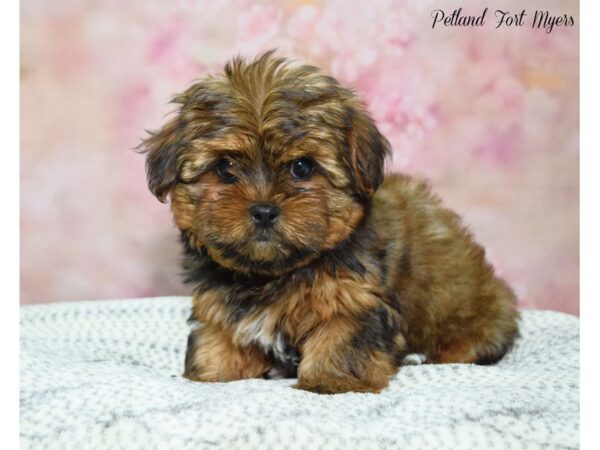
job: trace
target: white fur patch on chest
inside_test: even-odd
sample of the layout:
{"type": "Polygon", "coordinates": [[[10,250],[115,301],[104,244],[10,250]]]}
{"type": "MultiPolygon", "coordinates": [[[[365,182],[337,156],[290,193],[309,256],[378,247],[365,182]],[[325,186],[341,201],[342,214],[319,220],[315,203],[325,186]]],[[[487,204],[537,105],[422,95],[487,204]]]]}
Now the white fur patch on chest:
{"type": "Polygon", "coordinates": [[[264,313],[257,316],[245,318],[237,324],[236,323],[234,334],[234,341],[243,346],[247,346],[253,344],[259,345],[264,351],[268,351],[273,347],[275,340],[275,333],[272,324],[268,319],[268,315],[264,313]]]}
{"type": "Polygon", "coordinates": [[[238,323],[235,328],[234,335],[234,342],[241,346],[257,345],[266,353],[270,353],[277,359],[283,362],[288,362],[298,365],[298,360],[296,351],[289,346],[282,332],[276,329],[276,327],[269,319],[267,314],[261,314],[251,318],[247,318],[238,323]]]}

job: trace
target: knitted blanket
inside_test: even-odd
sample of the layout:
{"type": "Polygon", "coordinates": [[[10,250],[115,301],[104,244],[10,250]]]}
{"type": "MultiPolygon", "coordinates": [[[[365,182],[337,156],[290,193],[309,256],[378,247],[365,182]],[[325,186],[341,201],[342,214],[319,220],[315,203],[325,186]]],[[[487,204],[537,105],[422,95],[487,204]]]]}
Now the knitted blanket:
{"type": "Polygon", "coordinates": [[[24,306],[21,310],[21,448],[94,449],[159,449],[306,448],[345,449],[412,448],[443,449],[579,448],[579,318],[551,311],[522,311],[521,336],[510,353],[496,365],[480,366],[463,364],[406,366],[391,381],[389,387],[379,394],[319,395],[291,388],[295,380],[245,380],[227,383],[196,383],[181,378],[188,330],[186,323],[191,306],[189,297],[162,298],[24,306]]]}

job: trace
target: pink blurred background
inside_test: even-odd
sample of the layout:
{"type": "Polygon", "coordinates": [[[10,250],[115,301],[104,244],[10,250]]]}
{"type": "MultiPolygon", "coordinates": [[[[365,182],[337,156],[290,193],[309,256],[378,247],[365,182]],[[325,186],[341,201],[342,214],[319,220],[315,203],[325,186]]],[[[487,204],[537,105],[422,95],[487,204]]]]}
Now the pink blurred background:
{"type": "Polygon", "coordinates": [[[168,99],[200,76],[219,70],[227,59],[237,54],[252,56],[276,47],[279,55],[294,57],[320,67],[358,91],[395,149],[389,169],[428,177],[447,205],[462,214],[502,276],[515,288],[523,307],[544,308],[579,314],[579,6],[575,1],[495,1],[488,5],[474,1],[436,1],[343,0],[262,2],[242,0],[153,2],[104,0],[21,0],[21,300],[22,304],[190,293],[180,280],[178,235],[167,208],[147,192],[143,157],[133,151],[146,129],[157,129],[170,109],[168,99]],[[463,8],[464,13],[480,14],[484,6],[513,11],[547,9],[552,13],[573,15],[575,27],[555,28],[550,34],[532,28],[494,29],[492,10],[484,29],[431,27],[431,10],[463,8]]]}

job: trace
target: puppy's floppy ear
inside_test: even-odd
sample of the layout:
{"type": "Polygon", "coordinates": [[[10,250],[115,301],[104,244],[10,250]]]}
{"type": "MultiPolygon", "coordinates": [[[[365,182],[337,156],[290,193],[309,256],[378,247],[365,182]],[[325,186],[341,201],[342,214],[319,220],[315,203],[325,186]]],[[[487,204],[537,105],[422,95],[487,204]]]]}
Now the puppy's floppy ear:
{"type": "Polygon", "coordinates": [[[361,197],[367,198],[373,195],[383,181],[384,173],[384,161],[391,153],[389,142],[378,130],[373,120],[360,102],[353,102],[346,109],[346,123],[347,129],[346,156],[351,169],[355,189],[361,197]]]}
{"type": "Polygon", "coordinates": [[[162,202],[165,202],[167,196],[176,184],[178,177],[178,157],[181,151],[180,124],[179,114],[166,124],[158,132],[149,132],[150,136],[141,142],[138,148],[141,153],[147,153],[146,160],[146,170],[149,190],[162,202]]]}

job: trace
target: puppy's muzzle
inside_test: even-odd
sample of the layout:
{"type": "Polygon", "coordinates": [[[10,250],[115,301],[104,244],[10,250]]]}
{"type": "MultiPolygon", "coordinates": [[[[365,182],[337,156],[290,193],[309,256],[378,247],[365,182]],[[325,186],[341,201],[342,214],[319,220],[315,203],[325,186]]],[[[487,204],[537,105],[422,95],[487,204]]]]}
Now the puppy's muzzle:
{"type": "Polygon", "coordinates": [[[252,206],[249,211],[252,220],[257,227],[261,229],[268,229],[272,227],[276,222],[279,216],[281,211],[279,207],[273,204],[267,203],[260,203],[252,206]]]}

